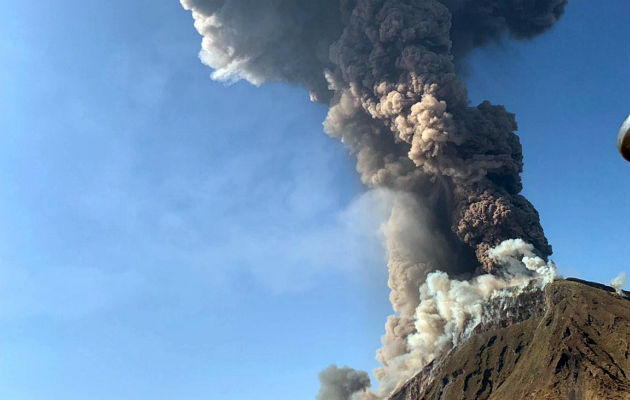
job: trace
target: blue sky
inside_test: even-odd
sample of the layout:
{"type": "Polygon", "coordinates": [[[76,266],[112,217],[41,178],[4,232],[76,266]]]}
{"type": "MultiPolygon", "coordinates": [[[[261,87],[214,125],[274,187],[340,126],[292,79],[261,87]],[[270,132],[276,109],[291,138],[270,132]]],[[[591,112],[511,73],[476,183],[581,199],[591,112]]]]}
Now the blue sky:
{"type": "MultiPolygon", "coordinates": [[[[201,43],[188,13],[175,1],[137,1],[85,2],[62,0],[0,3],[0,326],[0,398],[16,400],[65,399],[313,399],[318,389],[317,372],[333,362],[371,371],[386,315],[390,313],[383,251],[374,232],[384,214],[365,193],[342,146],[321,131],[326,108],[310,102],[303,89],[275,83],[257,88],[242,82],[227,86],[210,80],[210,70],[196,58],[201,43]]],[[[473,103],[488,98],[516,113],[525,154],[524,192],[538,209],[562,274],[605,282],[627,267],[630,259],[630,202],[629,167],[614,150],[616,131],[629,109],[629,4],[622,0],[609,1],[605,8],[592,1],[571,1],[562,20],[552,31],[530,42],[508,42],[474,52],[466,78],[473,103]]]]}

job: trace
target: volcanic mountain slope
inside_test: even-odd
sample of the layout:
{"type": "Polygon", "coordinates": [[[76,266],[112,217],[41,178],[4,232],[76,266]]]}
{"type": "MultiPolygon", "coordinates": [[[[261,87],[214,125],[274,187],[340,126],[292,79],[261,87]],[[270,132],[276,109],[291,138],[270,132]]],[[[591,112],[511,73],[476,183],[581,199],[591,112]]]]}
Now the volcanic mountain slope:
{"type": "Polygon", "coordinates": [[[549,284],[544,291],[544,308],[527,319],[502,327],[491,328],[475,335],[456,348],[432,370],[428,368],[417,375],[391,396],[389,400],[432,400],[481,399],[500,400],[540,399],[599,400],[630,399],[630,367],[629,350],[630,328],[630,299],[607,290],[580,282],[564,280],[549,284]]]}

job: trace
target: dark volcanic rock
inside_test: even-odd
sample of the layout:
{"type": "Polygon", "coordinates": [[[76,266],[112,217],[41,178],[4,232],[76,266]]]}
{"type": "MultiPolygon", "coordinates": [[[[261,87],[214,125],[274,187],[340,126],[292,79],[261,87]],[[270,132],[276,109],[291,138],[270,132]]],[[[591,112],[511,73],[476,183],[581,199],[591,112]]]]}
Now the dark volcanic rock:
{"type": "Polygon", "coordinates": [[[574,281],[557,281],[547,286],[543,293],[531,294],[520,307],[525,309],[509,321],[487,325],[479,328],[475,334],[440,361],[428,366],[391,396],[389,400],[415,400],[498,399],[517,400],[526,399],[613,400],[630,398],[630,367],[629,350],[630,328],[630,301],[625,297],[596,286],[574,281]]]}

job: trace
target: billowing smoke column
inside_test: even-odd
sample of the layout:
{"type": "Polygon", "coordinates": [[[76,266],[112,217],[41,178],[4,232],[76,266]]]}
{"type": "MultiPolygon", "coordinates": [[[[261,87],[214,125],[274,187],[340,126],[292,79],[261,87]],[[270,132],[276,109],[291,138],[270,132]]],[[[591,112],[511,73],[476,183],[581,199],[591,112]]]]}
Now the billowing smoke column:
{"type": "Polygon", "coordinates": [[[312,99],[329,105],[330,109],[323,127],[329,135],[340,138],[357,160],[357,169],[366,186],[388,192],[394,199],[390,218],[383,226],[388,257],[390,297],[396,315],[390,316],[377,358],[384,366],[375,372],[384,393],[414,372],[429,356],[425,350],[436,344],[429,342],[428,330],[447,332],[449,315],[430,306],[445,275],[426,276],[439,269],[466,281],[453,293],[463,295],[466,287],[485,285],[493,290],[479,292],[476,298],[485,299],[495,290],[511,285],[516,270],[489,251],[509,239],[520,238],[517,254],[518,274],[529,277],[539,273],[527,263],[535,259],[540,273],[551,253],[536,211],[521,193],[522,154],[515,119],[504,107],[485,102],[471,108],[465,86],[455,73],[471,49],[510,36],[519,39],[531,37],[551,27],[562,14],[566,0],[204,0],[181,0],[183,7],[192,11],[196,28],[203,36],[201,60],[214,69],[213,78],[220,80],[246,79],[256,85],[266,81],[283,81],[303,85],[310,91],[312,99]],[[425,324],[433,314],[435,324],[425,324]]]}

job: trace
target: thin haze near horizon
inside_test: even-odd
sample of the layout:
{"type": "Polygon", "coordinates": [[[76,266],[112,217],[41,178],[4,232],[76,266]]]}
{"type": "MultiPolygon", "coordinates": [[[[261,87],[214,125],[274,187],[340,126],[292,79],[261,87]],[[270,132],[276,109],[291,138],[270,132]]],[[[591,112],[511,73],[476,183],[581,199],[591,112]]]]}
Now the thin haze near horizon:
{"type": "MultiPolygon", "coordinates": [[[[1,151],[2,237],[0,259],[0,316],[4,328],[0,338],[0,396],[14,399],[237,398],[315,398],[318,371],[332,362],[372,370],[385,315],[389,314],[383,251],[374,232],[383,217],[363,190],[343,147],[323,134],[321,126],[326,109],[309,101],[304,90],[279,83],[256,88],[240,81],[230,87],[209,80],[210,71],[198,61],[199,40],[189,15],[177,3],[121,2],[84,8],[77,2],[0,5],[2,72],[1,151]]],[[[561,273],[605,283],[628,266],[628,166],[614,150],[615,133],[627,111],[628,5],[618,0],[606,7],[573,1],[556,27],[533,41],[492,46],[473,53],[466,78],[473,103],[488,98],[516,113],[525,159],[524,192],[537,208],[561,273]]]]}

